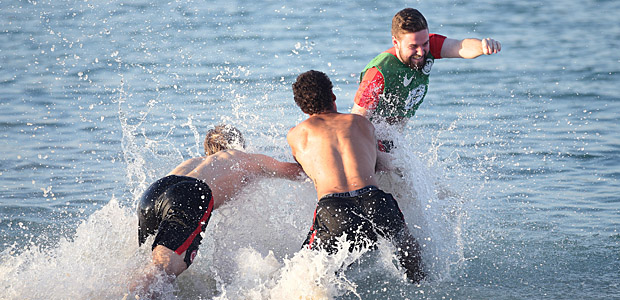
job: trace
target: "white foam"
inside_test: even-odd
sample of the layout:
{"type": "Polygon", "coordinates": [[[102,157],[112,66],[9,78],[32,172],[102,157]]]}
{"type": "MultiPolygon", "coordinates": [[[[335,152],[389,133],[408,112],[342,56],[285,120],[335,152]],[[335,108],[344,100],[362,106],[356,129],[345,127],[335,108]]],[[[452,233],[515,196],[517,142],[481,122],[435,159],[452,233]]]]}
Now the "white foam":
{"type": "Polygon", "coordinates": [[[57,299],[114,298],[122,294],[126,287],[127,280],[138,265],[146,260],[149,256],[139,253],[136,241],[137,235],[135,228],[137,219],[129,209],[121,207],[116,199],[112,199],[109,203],[80,224],[72,239],[63,239],[53,248],[40,249],[35,247],[26,250],[18,255],[6,257],[8,250],[4,252],[0,272],[0,285],[3,289],[1,294],[8,299],[57,299]]]}

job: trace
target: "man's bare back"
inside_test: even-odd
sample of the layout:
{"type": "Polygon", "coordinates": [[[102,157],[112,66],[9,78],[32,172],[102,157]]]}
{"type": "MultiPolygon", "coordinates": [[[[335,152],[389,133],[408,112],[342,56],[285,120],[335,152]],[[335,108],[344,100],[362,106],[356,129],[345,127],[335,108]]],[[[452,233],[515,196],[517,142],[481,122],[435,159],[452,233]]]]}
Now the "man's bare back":
{"type": "Polygon", "coordinates": [[[193,158],[185,161],[172,170],[168,175],[189,176],[203,181],[208,184],[211,188],[214,200],[214,208],[216,208],[234,196],[238,191],[258,177],[274,176],[293,179],[300,175],[301,170],[297,164],[278,161],[268,156],[260,154],[252,154],[237,150],[231,149],[227,149],[208,156],[193,158]]]}
{"type": "Polygon", "coordinates": [[[378,185],[375,177],[377,154],[377,149],[373,126],[368,120],[357,115],[329,112],[314,115],[290,130],[287,137],[293,153],[297,160],[302,166],[307,175],[314,181],[319,199],[325,194],[352,191],[370,185],[378,185]]]}

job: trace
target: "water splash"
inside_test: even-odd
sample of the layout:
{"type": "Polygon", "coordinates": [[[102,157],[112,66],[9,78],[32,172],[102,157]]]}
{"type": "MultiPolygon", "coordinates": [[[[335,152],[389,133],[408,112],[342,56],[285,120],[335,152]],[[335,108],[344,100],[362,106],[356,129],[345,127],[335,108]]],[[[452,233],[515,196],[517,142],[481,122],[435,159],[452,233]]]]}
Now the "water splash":
{"type": "MultiPolygon", "coordinates": [[[[329,299],[345,297],[363,299],[368,292],[397,295],[413,295],[419,288],[403,281],[403,273],[394,263],[393,250],[388,243],[381,244],[378,251],[370,253],[366,250],[350,254],[345,251],[333,256],[301,249],[301,244],[309,229],[316,203],[314,188],[311,181],[290,181],[279,179],[266,179],[252,184],[239,193],[237,197],[214,212],[205,234],[199,253],[191,267],[178,278],[172,286],[163,284],[152,287],[166,299],[189,299],[205,297],[219,299],[329,299]]],[[[79,225],[75,236],[61,241],[58,245],[45,249],[30,249],[17,256],[8,250],[2,253],[1,278],[2,294],[9,299],[32,298],[115,298],[130,297],[126,285],[150,262],[150,247],[137,248],[135,209],[119,204],[127,202],[112,198],[109,203],[90,216],[79,225]]],[[[395,164],[401,166],[403,178],[384,175],[381,181],[387,191],[395,195],[412,231],[423,246],[423,256],[431,277],[426,284],[447,279],[454,267],[458,267],[463,259],[463,247],[460,232],[464,215],[459,196],[440,197],[437,191],[443,183],[441,177],[421,153],[401,148],[394,152],[395,164]]],[[[124,132],[132,136],[126,138],[124,146],[129,158],[127,171],[137,173],[132,177],[137,190],[153,166],[168,158],[164,155],[154,156],[152,146],[138,147],[139,140],[135,138],[139,122],[133,125],[124,122],[124,132]]]]}
{"type": "MultiPolygon", "coordinates": [[[[309,229],[316,204],[316,195],[312,181],[290,181],[279,179],[266,179],[251,184],[228,203],[214,211],[193,265],[170,286],[163,281],[151,288],[165,299],[215,298],[220,299],[303,299],[366,298],[366,294],[399,295],[414,295],[420,288],[403,280],[404,274],[394,262],[393,249],[389,243],[380,243],[378,251],[361,250],[353,253],[342,251],[332,256],[301,249],[301,245],[309,229]]],[[[131,193],[130,199],[113,199],[79,225],[75,234],[48,248],[33,247],[17,255],[9,249],[3,252],[0,270],[2,293],[9,299],[32,298],[132,298],[127,285],[148,266],[150,259],[150,246],[137,247],[135,203],[149,184],[165,174],[188,155],[193,156],[200,153],[200,136],[192,114],[180,127],[168,124],[156,124],[157,115],[171,110],[169,105],[152,99],[139,108],[130,102],[122,77],[116,100],[122,132],[122,153],[126,165],[127,185],[131,193]],[[172,142],[178,129],[186,126],[193,136],[194,144],[175,146],[172,142]]],[[[439,146],[414,134],[398,135],[388,130],[398,146],[393,152],[395,165],[400,168],[400,176],[392,173],[380,175],[380,187],[395,196],[413,233],[423,247],[423,257],[430,275],[428,284],[449,278],[454,268],[458,269],[464,259],[461,229],[465,216],[464,198],[445,177],[445,167],[436,159],[439,146]]],[[[259,115],[246,105],[246,97],[231,89],[227,93],[232,96],[233,116],[222,115],[221,120],[250,132],[249,144],[252,149],[270,147],[271,155],[278,157],[290,157],[290,151],[282,139],[285,124],[261,121],[259,115]],[[256,123],[268,130],[252,128],[256,123]]],[[[245,70],[226,70],[234,75],[245,70]]]]}
{"type": "Polygon", "coordinates": [[[129,210],[120,206],[117,199],[112,198],[110,202],[79,225],[73,238],[61,240],[56,246],[48,248],[33,247],[15,256],[11,254],[11,248],[2,252],[2,263],[0,267],[0,293],[4,299],[55,299],[113,298],[123,293],[126,281],[133,272],[137,264],[149,258],[145,255],[137,255],[136,231],[134,230],[136,218],[129,210]]]}

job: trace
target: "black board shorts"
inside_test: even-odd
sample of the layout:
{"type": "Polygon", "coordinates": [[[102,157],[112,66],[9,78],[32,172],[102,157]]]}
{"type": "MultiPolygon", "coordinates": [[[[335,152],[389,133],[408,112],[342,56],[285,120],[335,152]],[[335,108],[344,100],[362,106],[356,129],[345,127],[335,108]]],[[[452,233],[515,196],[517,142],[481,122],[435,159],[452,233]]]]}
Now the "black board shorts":
{"type": "Polygon", "coordinates": [[[404,217],[392,195],[386,193],[374,186],[370,186],[350,192],[324,195],[319,201],[316,208],[312,227],[303,245],[312,249],[317,247],[332,253],[336,250],[336,239],[344,234],[347,234],[347,240],[352,241],[351,247],[360,246],[368,247],[377,240],[377,235],[390,239],[397,236],[400,232],[407,229],[404,217]]]}
{"type": "Polygon", "coordinates": [[[420,248],[417,242],[408,229],[403,215],[396,201],[391,194],[386,193],[374,186],[368,186],[358,190],[343,193],[329,194],[322,197],[319,201],[316,208],[312,227],[304,243],[305,247],[334,253],[339,250],[338,239],[346,233],[346,240],[350,242],[349,251],[363,247],[368,248],[375,247],[379,235],[392,243],[398,251],[397,257],[403,267],[408,278],[417,283],[425,277],[422,262],[420,248]]]}
{"type": "Polygon", "coordinates": [[[205,182],[192,177],[169,175],[150,185],[141,197],[138,208],[139,223],[138,228],[139,245],[143,244],[149,235],[157,234],[151,248],[161,245],[173,250],[176,254],[181,255],[185,252],[184,260],[189,268],[196,254],[202,238],[200,234],[206,229],[213,207],[213,201],[211,189],[205,182]]]}

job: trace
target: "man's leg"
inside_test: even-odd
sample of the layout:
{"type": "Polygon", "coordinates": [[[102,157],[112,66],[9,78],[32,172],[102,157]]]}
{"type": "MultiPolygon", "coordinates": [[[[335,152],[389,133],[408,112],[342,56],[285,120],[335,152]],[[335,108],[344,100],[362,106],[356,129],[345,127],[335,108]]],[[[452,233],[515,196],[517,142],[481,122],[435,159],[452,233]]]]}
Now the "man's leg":
{"type": "Polygon", "coordinates": [[[151,290],[151,285],[157,281],[161,276],[165,276],[165,280],[171,282],[179,275],[188,268],[196,254],[201,240],[200,233],[204,231],[208,223],[213,206],[213,201],[210,188],[205,184],[196,180],[186,180],[169,186],[157,200],[160,201],[152,208],[161,214],[161,219],[153,245],[152,256],[152,262],[139,277],[132,282],[130,288],[132,292],[140,291],[149,298],[155,298],[158,291],[151,290]]]}
{"type": "Polygon", "coordinates": [[[185,252],[179,255],[172,250],[166,247],[161,245],[157,245],[152,252],[152,261],[154,265],[155,265],[169,275],[173,275],[177,276],[187,269],[187,265],[184,260],[185,252]]]}
{"type": "Polygon", "coordinates": [[[392,242],[397,249],[398,254],[397,255],[399,262],[404,269],[408,279],[415,283],[419,282],[426,277],[423,268],[420,247],[415,239],[406,227],[392,238],[392,242]]]}
{"type": "Polygon", "coordinates": [[[165,282],[172,283],[177,276],[187,269],[187,265],[184,260],[185,252],[180,255],[172,250],[162,245],[157,245],[152,252],[152,265],[147,266],[141,274],[138,274],[133,278],[129,288],[130,292],[134,293],[138,292],[141,295],[150,298],[157,298],[159,291],[153,290],[151,286],[162,277],[165,282]]]}
{"type": "Polygon", "coordinates": [[[379,191],[375,191],[365,203],[365,212],[374,225],[377,233],[393,243],[397,250],[397,255],[399,262],[404,269],[409,280],[416,283],[422,280],[425,276],[421,256],[421,249],[415,238],[411,234],[407,226],[403,215],[395,199],[389,194],[379,191]]]}

